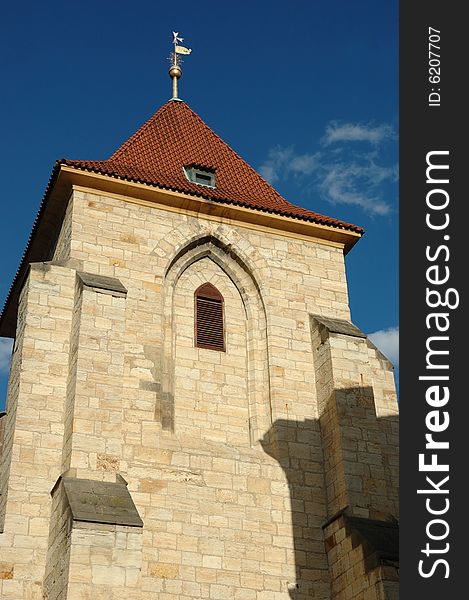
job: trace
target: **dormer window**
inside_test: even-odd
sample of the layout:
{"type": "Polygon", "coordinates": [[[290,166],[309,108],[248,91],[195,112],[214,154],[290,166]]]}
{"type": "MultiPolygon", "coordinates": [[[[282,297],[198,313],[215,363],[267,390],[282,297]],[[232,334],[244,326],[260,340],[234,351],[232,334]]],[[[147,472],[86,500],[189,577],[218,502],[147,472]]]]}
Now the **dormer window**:
{"type": "Polygon", "coordinates": [[[197,166],[191,165],[193,166],[184,166],[184,172],[186,177],[190,182],[207,187],[216,188],[215,179],[215,171],[205,168],[201,168],[197,166]]]}

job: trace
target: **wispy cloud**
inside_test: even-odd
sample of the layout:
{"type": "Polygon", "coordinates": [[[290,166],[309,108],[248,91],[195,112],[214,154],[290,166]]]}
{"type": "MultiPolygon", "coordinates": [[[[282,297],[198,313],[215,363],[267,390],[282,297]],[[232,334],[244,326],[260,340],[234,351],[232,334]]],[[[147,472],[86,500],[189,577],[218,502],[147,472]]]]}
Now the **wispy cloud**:
{"type": "Polygon", "coordinates": [[[318,184],[323,197],[331,203],[355,205],[360,207],[374,215],[382,216],[390,213],[392,209],[390,203],[382,199],[381,184],[387,181],[394,181],[397,176],[396,168],[380,166],[370,160],[362,163],[354,162],[348,163],[344,161],[323,165],[323,176],[318,184]]]}
{"type": "Polygon", "coordinates": [[[393,202],[385,197],[384,185],[397,180],[397,165],[380,164],[382,160],[380,145],[395,137],[393,128],[387,124],[378,125],[345,123],[341,125],[334,121],[327,125],[324,137],[319,142],[320,148],[309,153],[297,154],[293,146],[276,146],[269,151],[267,158],[259,168],[260,173],[272,184],[290,179],[303,188],[302,192],[313,191],[319,194],[321,198],[332,204],[344,204],[357,206],[367,211],[370,215],[383,216],[392,212],[393,202]],[[374,147],[355,147],[352,154],[344,144],[348,142],[367,142],[374,147]]]}
{"type": "Polygon", "coordinates": [[[13,340],[6,338],[0,338],[0,373],[8,372],[9,368],[11,355],[13,344],[13,340]]]}
{"type": "Polygon", "coordinates": [[[259,168],[260,173],[269,183],[274,183],[280,179],[285,178],[291,175],[311,175],[320,165],[319,160],[320,156],[319,152],[315,154],[295,154],[293,147],[287,147],[277,146],[269,150],[268,158],[259,168]]]}
{"type": "Polygon", "coordinates": [[[393,128],[387,124],[382,124],[378,126],[374,126],[371,124],[366,124],[348,123],[340,124],[336,121],[332,121],[327,125],[325,134],[321,142],[326,146],[334,143],[343,142],[367,142],[373,145],[381,144],[382,142],[395,136],[393,128]]]}
{"type": "Polygon", "coordinates": [[[377,331],[368,335],[369,338],[378,348],[393,364],[397,369],[399,366],[399,328],[397,327],[390,328],[377,331]]]}

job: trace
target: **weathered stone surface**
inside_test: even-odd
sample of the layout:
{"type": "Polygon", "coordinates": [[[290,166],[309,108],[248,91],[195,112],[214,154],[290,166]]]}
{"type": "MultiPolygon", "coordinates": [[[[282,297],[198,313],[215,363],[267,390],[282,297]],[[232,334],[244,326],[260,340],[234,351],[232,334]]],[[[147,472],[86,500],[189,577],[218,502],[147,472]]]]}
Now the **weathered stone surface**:
{"type": "Polygon", "coordinates": [[[13,579],[14,570],[14,566],[12,563],[8,563],[0,562],[0,580],[9,580],[13,579]]]}
{"type": "Polygon", "coordinates": [[[127,290],[118,278],[111,277],[84,272],[76,272],[83,285],[97,292],[107,293],[111,293],[112,295],[125,297],[127,294],[127,290]]]}
{"type": "Polygon", "coordinates": [[[397,408],[392,371],[350,321],[342,248],[320,240],[174,210],[124,197],[75,190],[67,207],[52,263],[31,268],[22,292],[10,378],[3,456],[1,512],[5,517],[4,533],[0,536],[0,554],[5,565],[13,565],[12,578],[0,580],[0,595],[9,598],[39,598],[45,590],[47,600],[128,597],[136,600],[192,598],[254,600],[358,599],[367,585],[392,592],[393,579],[383,571],[378,580],[366,572],[361,544],[354,548],[343,521],[321,528],[326,519],[349,503],[352,516],[378,520],[396,512],[397,468],[397,408]],[[226,353],[194,347],[194,291],[203,283],[211,282],[224,297],[226,353]],[[64,472],[63,495],[50,491],[64,472]],[[344,567],[353,559],[358,576],[344,567]],[[340,587],[352,575],[359,584],[340,587]],[[130,483],[115,482],[117,471],[130,483]]]}
{"type": "Polygon", "coordinates": [[[150,575],[153,577],[165,579],[175,579],[179,574],[179,565],[169,564],[150,564],[149,569],[150,575]]]}
{"type": "Polygon", "coordinates": [[[366,555],[375,554],[379,560],[385,560],[399,562],[399,528],[397,522],[381,521],[357,517],[353,517],[345,516],[345,524],[350,535],[355,535],[366,548],[366,555]]]}
{"type": "Polygon", "coordinates": [[[0,411],[0,461],[1,459],[3,447],[6,419],[6,413],[2,411],[0,411]]]}
{"type": "Polygon", "coordinates": [[[70,507],[73,520],[138,527],[142,527],[143,523],[127,488],[124,483],[68,478],[63,478],[63,485],[70,507]]]}
{"type": "Polygon", "coordinates": [[[352,322],[341,319],[335,319],[313,314],[311,318],[319,324],[320,331],[324,328],[330,333],[337,333],[350,336],[362,338],[366,338],[366,334],[360,331],[352,322]]]}
{"type": "Polygon", "coordinates": [[[353,600],[382,598],[388,600],[398,600],[398,574],[399,570],[398,553],[398,529],[396,523],[352,517],[345,513],[338,516],[325,525],[326,548],[329,556],[332,582],[332,598],[353,598],[353,600]]]}

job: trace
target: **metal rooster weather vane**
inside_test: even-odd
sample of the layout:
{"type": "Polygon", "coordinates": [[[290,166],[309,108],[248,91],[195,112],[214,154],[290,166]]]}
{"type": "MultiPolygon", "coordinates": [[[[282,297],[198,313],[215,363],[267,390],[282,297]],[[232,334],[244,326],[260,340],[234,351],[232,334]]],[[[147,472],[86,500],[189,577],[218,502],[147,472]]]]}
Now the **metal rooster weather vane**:
{"type": "Polygon", "coordinates": [[[182,59],[179,55],[187,55],[191,54],[192,50],[178,44],[183,41],[183,37],[178,37],[179,33],[173,31],[173,51],[170,55],[169,59],[171,62],[171,66],[169,70],[169,74],[172,79],[173,85],[173,89],[172,100],[179,100],[178,95],[178,79],[182,76],[182,71],[181,67],[182,59]]]}

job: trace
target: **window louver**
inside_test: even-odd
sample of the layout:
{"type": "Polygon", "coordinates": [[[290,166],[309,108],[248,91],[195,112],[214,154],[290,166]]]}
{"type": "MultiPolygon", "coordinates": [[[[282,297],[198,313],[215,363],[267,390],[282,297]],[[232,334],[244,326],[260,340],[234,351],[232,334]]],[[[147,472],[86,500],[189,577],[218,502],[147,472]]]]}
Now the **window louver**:
{"type": "Polygon", "coordinates": [[[199,287],[195,294],[195,346],[197,347],[220,351],[225,351],[223,303],[223,298],[219,291],[211,284],[207,283],[199,287]]]}

